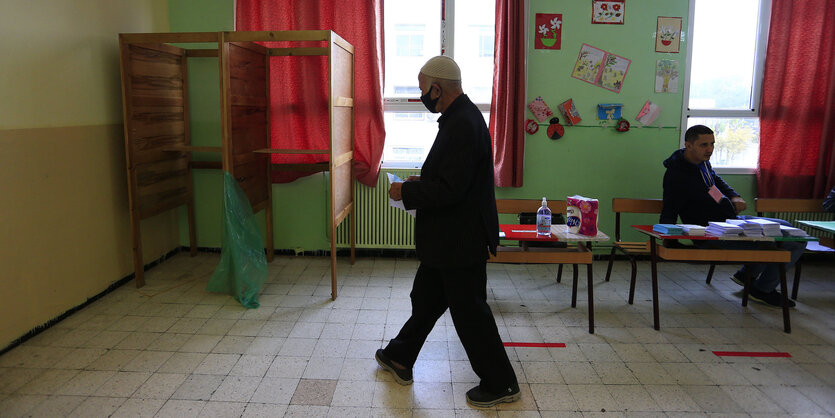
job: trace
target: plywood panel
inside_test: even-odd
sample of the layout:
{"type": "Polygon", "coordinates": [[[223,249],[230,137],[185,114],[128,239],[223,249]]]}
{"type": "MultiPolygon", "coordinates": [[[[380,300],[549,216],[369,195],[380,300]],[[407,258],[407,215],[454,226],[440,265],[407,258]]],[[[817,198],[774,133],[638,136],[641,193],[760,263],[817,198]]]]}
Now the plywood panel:
{"type": "Polygon", "coordinates": [[[333,119],[333,132],[331,133],[333,137],[333,143],[332,147],[334,155],[340,155],[353,149],[353,108],[338,107],[332,109],[333,119]]]}
{"type": "Polygon", "coordinates": [[[333,47],[331,58],[333,70],[332,79],[334,95],[353,98],[353,80],[354,76],[353,65],[353,56],[343,49],[339,47],[333,47]]]}

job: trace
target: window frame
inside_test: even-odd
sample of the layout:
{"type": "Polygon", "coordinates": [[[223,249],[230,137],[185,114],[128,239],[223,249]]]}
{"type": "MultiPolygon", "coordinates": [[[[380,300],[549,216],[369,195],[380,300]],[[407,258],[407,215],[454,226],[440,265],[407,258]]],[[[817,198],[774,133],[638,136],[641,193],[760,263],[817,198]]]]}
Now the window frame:
{"type": "MultiPolygon", "coordinates": [[[[440,37],[440,48],[441,54],[454,58],[455,6],[456,0],[442,0],[440,5],[442,6],[440,28],[441,32],[440,37]]],[[[383,113],[429,113],[421,101],[419,97],[414,98],[394,97],[383,97],[383,113]]],[[[383,159],[381,167],[394,169],[401,168],[422,168],[423,161],[418,162],[410,161],[392,161],[383,159]]],[[[474,103],[481,112],[490,112],[491,103],[474,103]]]]}
{"type": "MultiPolygon", "coordinates": [[[[758,118],[761,99],[762,84],[770,20],[772,0],[758,0],[759,6],[752,84],[750,95],[750,109],[690,109],[689,105],[693,40],[695,5],[698,0],[690,0],[689,5],[686,50],[686,64],[682,102],[680,147],[684,147],[684,137],[690,117],[739,118],[758,118]]],[[[722,174],[755,174],[759,167],[713,167],[716,172],[722,174]]]]}

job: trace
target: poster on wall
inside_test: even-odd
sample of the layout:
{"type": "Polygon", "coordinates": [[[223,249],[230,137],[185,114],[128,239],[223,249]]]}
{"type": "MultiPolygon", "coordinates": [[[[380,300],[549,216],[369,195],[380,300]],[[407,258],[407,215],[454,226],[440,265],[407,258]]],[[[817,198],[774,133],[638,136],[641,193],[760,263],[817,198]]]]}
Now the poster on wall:
{"type": "Polygon", "coordinates": [[[624,24],[625,0],[593,0],[592,19],[592,24],[624,24]]]}
{"type": "Polygon", "coordinates": [[[677,91],[679,75],[679,62],[675,60],[657,60],[656,66],[655,89],[655,93],[676,93],[677,91]]]}
{"type": "Polygon", "coordinates": [[[627,72],[632,60],[601,50],[587,44],[583,44],[571,75],[574,78],[596,85],[605,89],[619,93],[622,87],[627,72]]]}
{"type": "Polygon", "coordinates": [[[557,50],[561,49],[562,14],[551,14],[537,13],[535,20],[536,33],[535,34],[535,49],[550,49],[557,50]]]}
{"type": "Polygon", "coordinates": [[[679,53],[682,18],[680,17],[663,17],[659,16],[657,19],[657,24],[655,52],[679,53]]]}

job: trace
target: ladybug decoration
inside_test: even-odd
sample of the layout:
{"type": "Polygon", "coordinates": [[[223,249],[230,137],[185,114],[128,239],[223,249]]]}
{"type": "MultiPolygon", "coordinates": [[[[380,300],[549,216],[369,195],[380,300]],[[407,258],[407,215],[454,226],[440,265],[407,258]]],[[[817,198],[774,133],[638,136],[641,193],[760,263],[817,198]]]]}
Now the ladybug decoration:
{"type": "Polygon", "coordinates": [[[625,119],[624,118],[620,118],[617,123],[616,128],[617,132],[626,132],[628,131],[630,127],[630,123],[625,119]]]}
{"type": "Polygon", "coordinates": [[[559,122],[559,118],[555,117],[550,119],[550,124],[547,129],[547,133],[548,137],[554,140],[560,139],[564,134],[564,128],[559,122]]]}
{"type": "Polygon", "coordinates": [[[528,134],[533,134],[537,132],[539,128],[538,124],[535,120],[531,119],[527,119],[525,122],[525,129],[528,134]]]}

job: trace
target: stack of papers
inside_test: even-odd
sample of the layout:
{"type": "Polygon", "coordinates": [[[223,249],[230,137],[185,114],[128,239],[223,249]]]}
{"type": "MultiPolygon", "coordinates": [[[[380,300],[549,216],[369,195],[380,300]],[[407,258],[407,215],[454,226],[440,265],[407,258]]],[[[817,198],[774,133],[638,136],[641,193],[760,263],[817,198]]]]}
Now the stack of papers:
{"type": "Polygon", "coordinates": [[[735,219],[727,219],[726,222],[737,226],[741,227],[744,235],[750,237],[763,237],[763,231],[762,226],[758,223],[753,222],[749,222],[745,220],[735,219]]]}
{"type": "Polygon", "coordinates": [[[704,236],[705,234],[706,227],[698,225],[688,224],[678,224],[679,227],[681,227],[685,235],[696,236],[704,236]]]}
{"type": "Polygon", "coordinates": [[[654,224],[653,227],[653,231],[661,234],[668,235],[683,235],[683,230],[680,226],[673,224],[654,224]]]}
{"type": "Polygon", "coordinates": [[[723,237],[730,236],[738,236],[743,233],[743,229],[736,225],[730,223],[724,222],[710,222],[706,230],[707,235],[723,237]]]}
{"type": "Polygon", "coordinates": [[[762,234],[770,237],[783,235],[780,229],[781,224],[776,222],[764,219],[750,219],[745,221],[747,223],[754,223],[760,225],[762,229],[762,234]]]}
{"type": "Polygon", "coordinates": [[[783,225],[779,226],[783,236],[800,237],[804,237],[809,235],[803,230],[798,228],[796,228],[783,225]]]}

